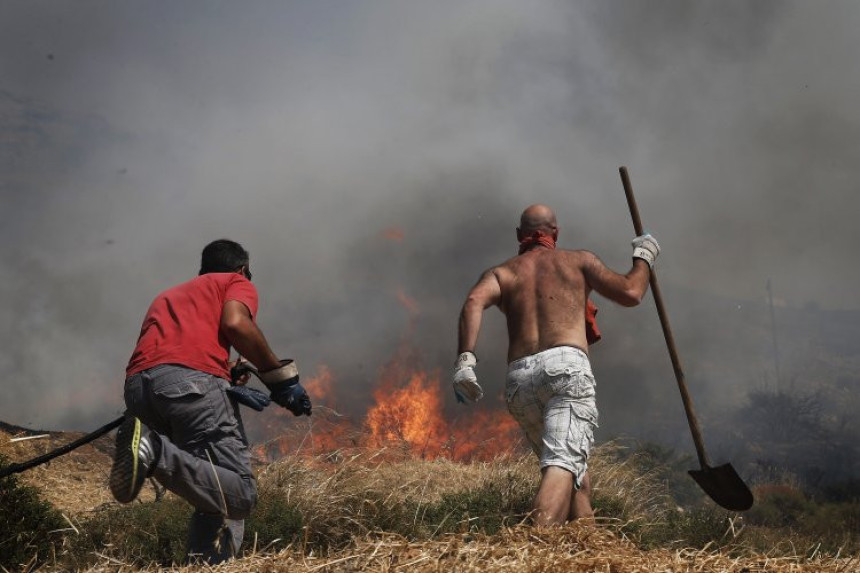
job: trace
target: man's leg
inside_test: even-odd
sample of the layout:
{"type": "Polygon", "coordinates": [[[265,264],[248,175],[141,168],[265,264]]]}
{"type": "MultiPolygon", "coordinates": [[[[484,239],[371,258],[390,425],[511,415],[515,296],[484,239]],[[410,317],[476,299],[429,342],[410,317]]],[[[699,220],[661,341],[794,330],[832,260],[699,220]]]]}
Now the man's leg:
{"type": "Polygon", "coordinates": [[[172,492],[184,498],[196,508],[205,513],[216,514],[235,519],[243,519],[249,516],[256,502],[256,483],[249,470],[231,467],[224,460],[213,455],[211,450],[203,449],[200,458],[196,449],[190,452],[183,449],[176,444],[162,437],[162,448],[161,457],[152,475],[160,483],[172,492]]]}
{"type": "Polygon", "coordinates": [[[533,506],[534,510],[533,519],[534,524],[539,526],[560,525],[566,522],[570,511],[572,500],[572,493],[574,485],[572,473],[560,467],[549,466],[542,469],[542,478],[533,506]]]}
{"type": "MultiPolygon", "coordinates": [[[[188,562],[202,561],[208,564],[216,564],[239,555],[244,532],[244,519],[232,519],[220,513],[208,513],[198,509],[192,516],[189,529],[188,548],[188,562]]],[[[244,436],[239,445],[232,439],[221,440],[210,445],[207,454],[217,466],[232,468],[242,468],[249,465],[249,460],[246,456],[247,448],[242,446],[247,442],[244,436]]],[[[237,407],[234,416],[243,437],[244,431],[237,407]]],[[[257,493],[253,480],[249,486],[249,492],[257,493]]]]}
{"type": "Polygon", "coordinates": [[[242,520],[249,515],[256,502],[256,485],[250,465],[250,456],[236,405],[224,393],[227,382],[213,376],[176,366],[161,366],[133,377],[126,385],[126,401],[128,408],[160,435],[161,457],[152,475],[166,488],[189,501],[198,510],[192,520],[189,552],[204,556],[212,564],[225,557],[221,549],[230,549],[226,556],[234,554],[240,546],[244,527],[242,520]],[[224,523],[229,531],[220,530],[224,523]],[[221,544],[222,538],[232,542],[221,544]]]}
{"type": "Polygon", "coordinates": [[[243,519],[249,515],[256,501],[256,486],[250,464],[250,456],[235,406],[224,391],[229,383],[214,376],[179,366],[163,365],[146,371],[129,379],[126,385],[125,399],[129,412],[140,418],[160,438],[161,456],[151,475],[169,490],[187,500],[200,511],[225,515],[232,519],[243,519]]]}
{"type": "MultiPolygon", "coordinates": [[[[551,394],[544,411],[544,433],[542,439],[541,466],[566,468],[570,481],[569,494],[564,514],[564,521],[592,517],[590,477],[587,470],[587,459],[594,441],[593,433],[597,420],[597,413],[594,394],[594,380],[588,367],[587,357],[578,353],[549,359],[543,368],[547,375],[542,381],[546,392],[551,394]]],[[[568,351],[561,350],[562,356],[568,351]]]]}
{"type": "Polygon", "coordinates": [[[222,515],[204,513],[196,510],[191,518],[189,529],[187,563],[196,563],[201,561],[208,564],[216,564],[225,561],[238,555],[244,531],[244,520],[237,520],[225,519],[222,515]]]}
{"type": "Polygon", "coordinates": [[[586,471],[582,477],[580,489],[575,491],[571,501],[569,517],[570,521],[582,518],[589,519],[593,518],[594,514],[591,504],[592,491],[590,481],[590,474],[586,471]]]}

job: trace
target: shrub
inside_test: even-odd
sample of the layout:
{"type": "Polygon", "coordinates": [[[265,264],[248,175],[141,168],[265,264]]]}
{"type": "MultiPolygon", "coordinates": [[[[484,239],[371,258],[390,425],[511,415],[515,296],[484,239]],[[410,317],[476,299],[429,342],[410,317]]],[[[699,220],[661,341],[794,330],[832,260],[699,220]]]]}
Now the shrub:
{"type": "Polygon", "coordinates": [[[665,547],[687,547],[701,549],[707,546],[722,547],[740,543],[741,539],[732,534],[734,515],[728,512],[713,506],[707,506],[688,510],[683,510],[667,513],[664,519],[649,525],[643,529],[640,538],[641,545],[646,548],[665,547]]]}
{"type": "MultiPolygon", "coordinates": [[[[178,496],[169,495],[160,501],[107,507],[83,522],[80,536],[76,538],[66,557],[67,565],[76,569],[94,565],[98,561],[97,552],[123,562],[139,566],[153,564],[166,567],[183,563],[187,549],[189,521],[193,508],[178,496]]],[[[247,553],[253,551],[255,539],[258,550],[282,547],[298,539],[302,531],[302,516],[280,491],[275,490],[262,493],[253,514],[246,522],[243,547],[247,553]]]]}
{"type": "Polygon", "coordinates": [[[746,517],[750,524],[772,527],[795,527],[803,520],[814,512],[814,506],[801,491],[793,487],[784,485],[769,485],[756,487],[756,501],[753,507],[747,512],[746,517]]]}
{"type": "Polygon", "coordinates": [[[303,528],[303,517],[295,505],[290,503],[286,495],[280,490],[272,488],[260,492],[256,508],[245,524],[245,537],[243,546],[248,553],[257,550],[274,550],[285,546],[300,538],[303,528]]]}
{"type": "Polygon", "coordinates": [[[828,503],[812,506],[812,510],[807,513],[797,524],[795,528],[799,533],[812,539],[821,544],[819,550],[828,552],[856,553],[860,548],[860,501],[840,503],[828,503]]]}
{"type": "Polygon", "coordinates": [[[461,532],[478,532],[495,535],[503,526],[515,524],[525,518],[530,511],[531,497],[506,498],[498,483],[488,483],[476,488],[444,494],[439,502],[429,505],[423,512],[421,517],[422,524],[431,537],[444,533],[461,532]]]}
{"type": "MultiPolygon", "coordinates": [[[[17,476],[11,475],[0,479],[0,567],[12,570],[23,568],[24,564],[34,565],[42,563],[55,553],[55,548],[62,538],[61,530],[68,526],[61,514],[42,498],[36,489],[20,482],[17,476]]],[[[0,456],[0,468],[8,466],[6,457],[0,456]]]]}
{"type": "Polygon", "coordinates": [[[83,522],[80,536],[76,538],[66,557],[68,565],[79,568],[95,564],[98,552],[126,563],[145,565],[155,563],[161,566],[167,566],[183,563],[187,546],[188,524],[192,509],[183,499],[173,496],[167,496],[159,502],[135,503],[124,506],[111,506],[98,512],[83,522]]]}

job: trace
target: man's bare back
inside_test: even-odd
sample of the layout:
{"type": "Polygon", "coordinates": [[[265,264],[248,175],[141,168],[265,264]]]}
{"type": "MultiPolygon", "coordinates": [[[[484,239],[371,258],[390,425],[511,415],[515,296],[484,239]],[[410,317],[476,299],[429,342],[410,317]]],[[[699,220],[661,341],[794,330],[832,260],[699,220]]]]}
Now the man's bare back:
{"type": "Polygon", "coordinates": [[[469,293],[460,315],[459,352],[472,352],[477,341],[483,310],[491,306],[498,306],[506,316],[509,339],[508,362],[553,347],[567,345],[577,347],[587,352],[585,325],[585,310],[588,296],[592,289],[609,299],[624,306],[635,306],[640,302],[647,289],[650,272],[648,263],[640,258],[635,258],[631,270],[623,275],[610,270],[595,254],[583,250],[569,251],[539,246],[486,271],[469,293]]]}
{"type": "Polygon", "coordinates": [[[588,254],[583,251],[550,250],[543,248],[537,248],[511,259],[491,270],[500,286],[500,308],[506,317],[509,341],[508,352],[508,362],[557,346],[575,346],[587,352],[585,324],[585,307],[590,288],[581,269],[588,254]]]}

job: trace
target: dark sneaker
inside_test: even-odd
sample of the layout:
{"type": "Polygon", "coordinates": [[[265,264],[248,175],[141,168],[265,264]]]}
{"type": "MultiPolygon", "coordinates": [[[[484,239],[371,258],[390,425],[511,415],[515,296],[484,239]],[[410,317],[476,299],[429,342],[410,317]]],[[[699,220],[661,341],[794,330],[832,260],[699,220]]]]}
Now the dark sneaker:
{"type": "Polygon", "coordinates": [[[151,469],[155,465],[156,457],[149,431],[136,417],[127,415],[117,432],[115,453],[109,481],[110,489],[115,499],[121,503],[129,503],[137,497],[143,484],[151,469]]]}

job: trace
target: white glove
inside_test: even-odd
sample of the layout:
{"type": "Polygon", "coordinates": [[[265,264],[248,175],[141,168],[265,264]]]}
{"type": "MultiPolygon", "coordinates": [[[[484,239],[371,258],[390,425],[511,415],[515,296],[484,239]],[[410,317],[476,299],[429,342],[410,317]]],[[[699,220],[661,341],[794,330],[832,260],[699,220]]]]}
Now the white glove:
{"type": "Polygon", "coordinates": [[[654,237],[647,233],[633,238],[632,245],[634,249],[633,254],[633,258],[639,258],[645,260],[652,269],[660,252],[659,245],[654,237]]]}
{"type": "Polygon", "coordinates": [[[473,369],[477,362],[475,355],[471,352],[465,352],[460,354],[455,364],[453,376],[453,387],[458,402],[463,403],[468,402],[473,403],[482,398],[484,394],[480,385],[478,384],[476,375],[473,369]]]}

